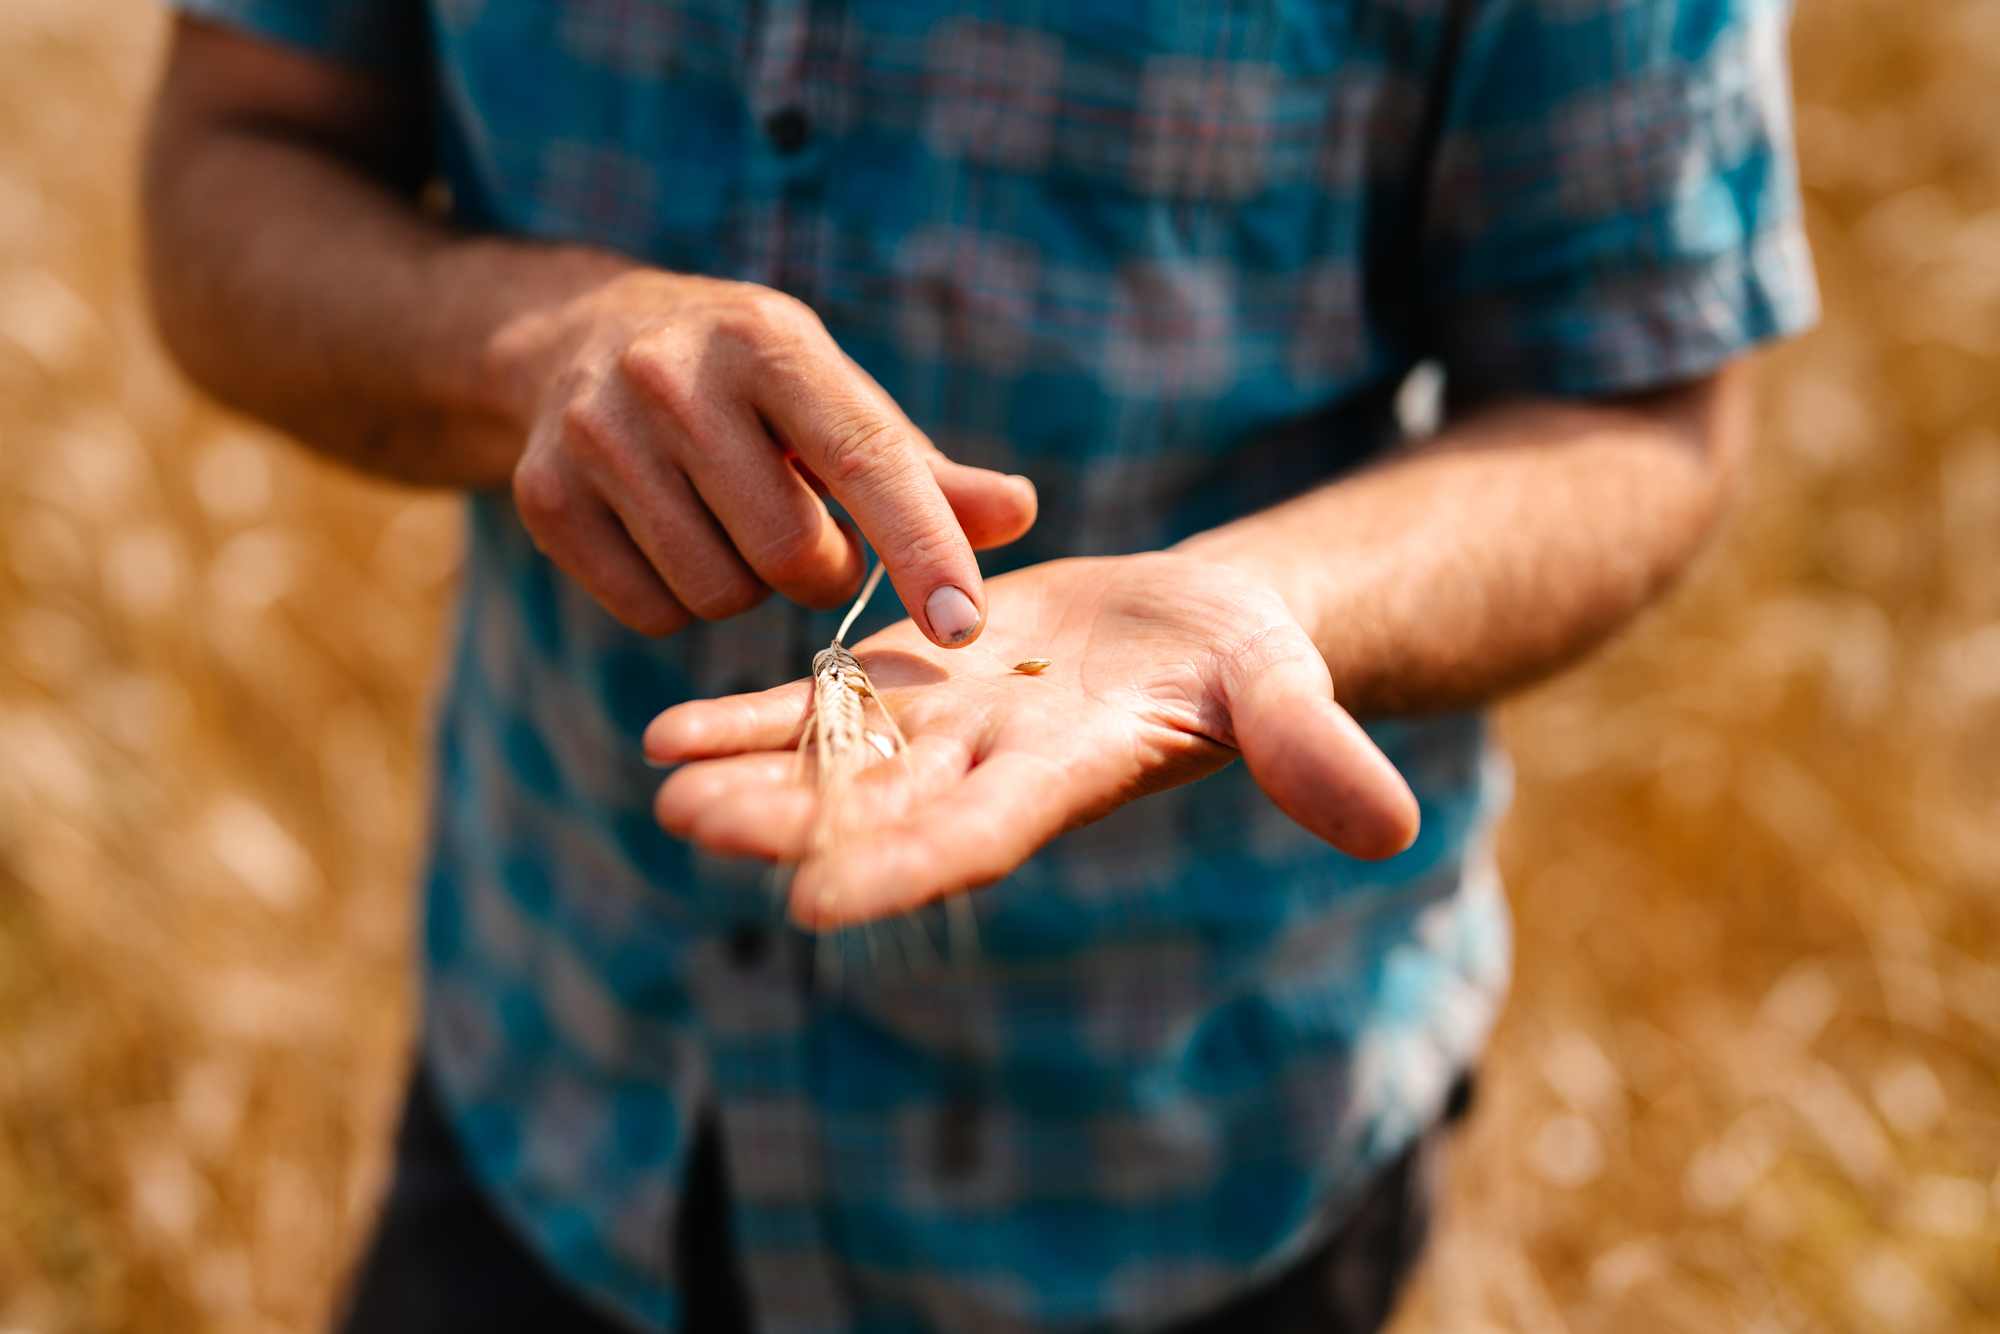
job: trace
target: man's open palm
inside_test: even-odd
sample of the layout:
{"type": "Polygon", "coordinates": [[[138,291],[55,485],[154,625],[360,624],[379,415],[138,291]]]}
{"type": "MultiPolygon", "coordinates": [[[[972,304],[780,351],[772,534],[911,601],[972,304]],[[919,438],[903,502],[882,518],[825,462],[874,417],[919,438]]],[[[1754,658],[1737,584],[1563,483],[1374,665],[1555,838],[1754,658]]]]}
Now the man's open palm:
{"type": "Polygon", "coordinates": [[[1325,663],[1281,599],[1269,588],[1225,566],[1165,553],[1047,563],[990,581],[987,632],[969,649],[940,651],[904,619],[854,647],[908,740],[907,760],[877,761],[855,787],[838,838],[816,849],[811,836],[818,797],[793,754],[811,690],[806,680],[758,693],[687,703],[664,712],[647,731],[646,750],[658,762],[688,762],[664,783],[655,808],[663,826],[713,851],[799,862],[791,910],[800,923],[822,928],[871,920],[1004,877],[1050,839],[1137,797],[1206,776],[1242,753],[1262,790],[1299,823],[1348,853],[1377,859],[1407,848],[1417,828],[1417,804],[1399,774],[1334,698],[1325,663]],[[1033,657],[1052,660],[1040,676],[1015,673],[1014,664],[1033,657]]]}

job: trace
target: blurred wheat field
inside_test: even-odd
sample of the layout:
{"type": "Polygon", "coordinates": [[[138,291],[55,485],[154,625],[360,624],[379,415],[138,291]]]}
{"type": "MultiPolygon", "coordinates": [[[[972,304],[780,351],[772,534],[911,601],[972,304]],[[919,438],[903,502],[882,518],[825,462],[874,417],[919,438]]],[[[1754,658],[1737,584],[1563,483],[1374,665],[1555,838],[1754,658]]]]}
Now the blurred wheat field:
{"type": "MultiPolygon", "coordinates": [[[[1518,983],[1454,1168],[1451,1207],[1399,1331],[2000,1330],[2000,114],[2000,9],[1988,0],[1821,0],[1800,15],[1795,44],[1809,215],[1829,310],[1824,329],[1769,358],[1754,475],[1732,527],[1675,599],[1598,660],[1503,710],[1520,785],[1504,848],[1519,934],[1518,983]]],[[[314,1331],[372,1209],[406,1055],[412,857],[423,812],[422,733],[458,546],[452,504],[346,478],[190,398],[149,339],[135,273],[130,160],[164,21],[144,0],[5,0],[0,28],[0,1331],[314,1331]]]]}

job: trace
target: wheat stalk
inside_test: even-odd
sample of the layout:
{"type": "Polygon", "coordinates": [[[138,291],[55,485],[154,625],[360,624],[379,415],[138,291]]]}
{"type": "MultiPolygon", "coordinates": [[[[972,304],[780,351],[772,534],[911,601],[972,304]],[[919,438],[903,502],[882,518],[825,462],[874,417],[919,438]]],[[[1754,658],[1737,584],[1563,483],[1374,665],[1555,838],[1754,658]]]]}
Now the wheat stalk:
{"type": "MultiPolygon", "coordinates": [[[[810,752],[818,800],[808,844],[808,856],[826,852],[850,826],[850,805],[864,771],[879,760],[907,761],[908,741],[862,664],[843,642],[875,593],[885,570],[878,561],[826,647],[815,654],[811,664],[812,685],[800,731],[796,771],[801,777],[810,752]],[[868,725],[871,703],[882,724],[880,731],[868,725]]],[[[968,899],[954,895],[945,905],[948,947],[954,955],[977,945],[976,923],[968,899]]],[[[832,932],[822,937],[822,972],[837,979],[840,954],[832,932]]],[[[920,923],[906,918],[921,955],[934,958],[936,953],[920,923]]],[[[864,929],[863,938],[871,961],[878,956],[876,935],[864,929]]],[[[899,936],[898,945],[907,963],[909,951],[899,936]]]]}

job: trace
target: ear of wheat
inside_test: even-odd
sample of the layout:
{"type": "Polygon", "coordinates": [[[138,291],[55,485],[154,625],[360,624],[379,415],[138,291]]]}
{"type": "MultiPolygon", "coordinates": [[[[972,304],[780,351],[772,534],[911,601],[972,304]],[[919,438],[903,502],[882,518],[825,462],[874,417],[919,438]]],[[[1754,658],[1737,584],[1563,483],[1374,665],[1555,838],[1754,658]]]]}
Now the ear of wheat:
{"type": "MultiPolygon", "coordinates": [[[[882,813],[858,807],[861,775],[880,760],[907,763],[908,740],[860,661],[843,642],[879,587],[885,569],[877,562],[827,647],[815,653],[811,665],[812,685],[800,731],[796,770],[802,777],[809,762],[818,799],[808,844],[808,856],[829,851],[847,831],[882,813]]],[[[977,949],[977,929],[970,901],[958,894],[944,904],[947,951],[956,957],[977,949]]],[[[937,958],[921,922],[909,917],[891,938],[904,962],[937,958]]],[[[839,936],[826,932],[820,945],[820,974],[837,984],[843,950],[839,936]]],[[[879,933],[864,927],[861,933],[869,960],[879,958],[879,933]]]]}
{"type": "Polygon", "coordinates": [[[846,635],[874,595],[883,577],[883,567],[877,562],[827,647],[816,653],[811,664],[812,685],[798,751],[800,772],[810,760],[818,799],[808,847],[809,855],[826,851],[858,813],[850,809],[861,774],[878,759],[905,760],[908,743],[860,661],[843,645],[846,635]],[[870,727],[871,709],[880,728],[870,727]]]}

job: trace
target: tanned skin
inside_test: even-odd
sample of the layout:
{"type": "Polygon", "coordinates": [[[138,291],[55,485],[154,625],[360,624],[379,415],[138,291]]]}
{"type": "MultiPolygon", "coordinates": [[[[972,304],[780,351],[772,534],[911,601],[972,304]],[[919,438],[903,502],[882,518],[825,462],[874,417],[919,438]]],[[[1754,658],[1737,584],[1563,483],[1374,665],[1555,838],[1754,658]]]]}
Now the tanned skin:
{"type": "Polygon", "coordinates": [[[1207,775],[1240,755],[1269,797],[1307,828],[1355,856],[1391,856],[1415,838],[1418,811],[1409,790],[1354,719],[1468,708],[1571,663],[1656,599],[1693,557],[1726,504],[1746,438],[1740,371],[1614,401],[1523,400],[1462,407],[1436,436],[1349,477],[1156,554],[1042,564],[982,583],[972,551],[1014,539],[1034,521],[1032,486],[943,457],[797,301],[755,286],[659,272],[603,251],[458,235],[417,206],[418,113],[397,91],[353,72],[184,19],[157,109],[146,174],[148,255],[159,325],[185,368],[214,394],[357,466],[417,483],[512,490],[524,524],[549,556],[629,626],[654,635],[742,611],[771,589],[814,606],[840,602],[860,579],[859,552],[800,474],[809,472],[852,512],[914,616],[855,646],[910,739],[909,760],[870,779],[885,819],[827,852],[809,855],[814,795],[788,754],[803,709],[805,684],[670,708],[646,733],[648,755],[678,765],[655,804],[664,827],[714,850],[800,860],[792,911],[811,927],[869,920],[1002,878],[1053,836],[1143,794],[1207,775]],[[1030,656],[1053,660],[1036,678],[1009,669],[1030,656]]]}
{"type": "Polygon", "coordinates": [[[863,558],[791,457],[844,504],[884,562],[899,595],[940,645],[970,643],[984,620],[975,549],[1015,539],[1035,518],[1032,483],[947,460],[794,298],[754,285],[659,272],[602,251],[462,236],[425,217],[415,202],[422,146],[407,137],[425,118],[404,94],[359,74],[202,23],[182,19],[157,107],[144,177],[149,269],[158,325],[184,368],[219,397],[358,467],[410,481],[473,488],[512,487],[523,522],[545,552],[627,625],[653,635],[746,611],[770,589],[813,606],[838,605],[859,586],[863,558]]]}

